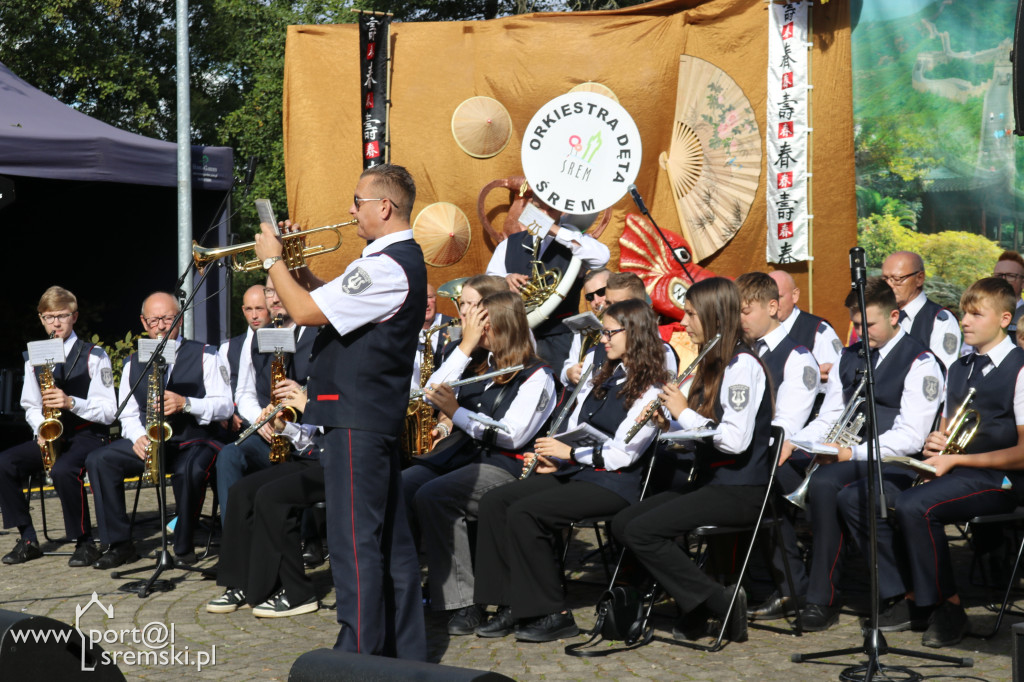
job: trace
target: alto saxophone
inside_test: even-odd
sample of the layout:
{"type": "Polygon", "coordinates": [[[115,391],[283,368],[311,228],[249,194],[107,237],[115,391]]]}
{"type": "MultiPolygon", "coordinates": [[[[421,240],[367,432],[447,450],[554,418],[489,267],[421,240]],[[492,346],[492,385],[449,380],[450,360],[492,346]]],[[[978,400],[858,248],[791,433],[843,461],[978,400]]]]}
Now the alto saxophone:
{"type": "MultiPolygon", "coordinates": [[[[274,463],[286,461],[291,448],[290,441],[284,436],[276,434],[271,438],[269,460],[274,463]]],[[[287,379],[284,363],[284,353],[275,351],[274,357],[271,364],[271,392],[287,379]]],[[[281,417],[286,421],[296,421],[299,415],[294,408],[286,406],[281,410],[281,417]]],[[[283,400],[273,396],[271,404],[274,408],[278,407],[283,400]]]]}
{"type": "MultiPolygon", "coordinates": [[[[433,407],[421,396],[409,400],[407,409],[401,442],[404,457],[408,459],[424,455],[431,449],[432,440],[431,435],[437,424],[433,407]]],[[[445,328],[458,324],[458,319],[453,319],[446,323],[432,327],[426,331],[423,351],[420,366],[419,387],[424,388],[429,377],[433,374],[435,362],[431,339],[432,335],[445,328]]]]}
{"type": "MultiPolygon", "coordinates": [[[[63,432],[63,425],[60,420],[61,412],[59,408],[43,406],[42,413],[44,419],[38,429],[38,435],[44,441],[40,446],[44,469],[48,475],[59,455],[59,440],[63,432]]],[[[40,394],[55,387],[53,372],[54,364],[48,361],[44,366],[38,378],[40,394]]]]}
{"type": "Polygon", "coordinates": [[[158,370],[155,366],[151,371],[147,387],[146,420],[146,434],[150,441],[147,449],[142,480],[156,486],[160,479],[159,474],[160,467],[159,456],[161,431],[165,442],[173,436],[173,428],[164,420],[160,410],[161,396],[161,378],[158,370]]]}

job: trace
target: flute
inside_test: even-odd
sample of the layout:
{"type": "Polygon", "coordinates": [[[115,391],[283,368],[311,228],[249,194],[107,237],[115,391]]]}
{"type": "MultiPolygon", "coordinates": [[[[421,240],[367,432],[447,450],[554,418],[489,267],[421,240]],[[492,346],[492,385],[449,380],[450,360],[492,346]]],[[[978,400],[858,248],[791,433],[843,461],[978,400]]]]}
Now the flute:
{"type": "MultiPolygon", "coordinates": [[[[283,401],[272,410],[265,416],[252,424],[240,433],[233,445],[239,445],[264,425],[273,420],[275,416],[281,412],[284,408],[292,407],[283,401]]],[[[301,388],[302,393],[306,391],[306,387],[301,388]]]]}
{"type": "MultiPolygon", "coordinates": [[[[451,388],[455,388],[461,386],[491,379],[503,375],[520,371],[525,367],[521,364],[517,365],[476,376],[448,383],[451,388]]],[[[422,389],[415,389],[410,392],[410,400],[415,400],[421,398],[426,395],[426,390],[422,389]]]]}
{"type": "MultiPolygon", "coordinates": [[[[580,392],[585,383],[594,369],[594,365],[592,363],[585,373],[580,378],[573,392],[566,401],[565,405],[559,415],[551,426],[547,434],[548,437],[553,436],[558,430],[568,415],[580,392]]],[[[520,480],[528,478],[534,471],[539,462],[539,456],[535,455],[530,464],[526,465],[521,473],[520,480]]]]}

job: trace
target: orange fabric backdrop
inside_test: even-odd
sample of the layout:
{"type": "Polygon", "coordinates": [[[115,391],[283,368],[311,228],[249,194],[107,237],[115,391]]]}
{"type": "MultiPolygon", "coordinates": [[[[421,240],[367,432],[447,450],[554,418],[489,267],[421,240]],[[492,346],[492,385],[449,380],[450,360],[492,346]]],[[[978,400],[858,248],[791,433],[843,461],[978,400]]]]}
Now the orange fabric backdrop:
{"type": "MultiPolygon", "coordinates": [[[[464,259],[446,268],[427,267],[432,284],[483,271],[494,248],[476,217],[478,191],[492,179],[520,174],[520,144],[526,124],[544,103],[584,81],[597,81],[611,88],[636,122],[644,143],[642,165],[636,183],[661,228],[678,232],[679,226],[667,174],[658,166],[658,154],[669,149],[680,53],[701,57],[729,73],[749,98],[763,133],[766,103],[767,5],[761,0],[662,0],[619,11],[536,14],[479,22],[393,23],[391,29],[391,161],[408,167],[417,181],[418,195],[413,217],[430,202],[449,201],[464,209],[473,226],[472,242],[464,259]],[[474,159],[460,150],[451,133],[451,115],[461,101],[482,94],[504,103],[511,116],[514,137],[504,151],[490,159],[474,159]]],[[[344,221],[361,168],[360,105],[357,25],[289,26],[286,52],[284,106],[285,160],[290,216],[308,227],[344,221]]],[[[842,302],[849,287],[846,251],[856,243],[850,47],[847,0],[834,0],[813,10],[812,115],[813,169],[813,305],[808,304],[807,264],[789,267],[803,290],[802,306],[832,319],[840,330],[847,324],[842,302]]],[[[755,269],[766,270],[764,168],[760,188],[742,229],[725,248],[701,264],[716,272],[733,276],[755,269]]],[[[336,276],[361,250],[364,243],[349,231],[339,252],[312,261],[319,276],[336,276]]],[[[600,239],[612,249],[612,267],[618,266],[618,241],[626,212],[636,211],[627,195],[615,205],[612,221],[600,239]]],[[[508,193],[495,189],[486,203],[491,223],[500,231],[508,193]]]]}

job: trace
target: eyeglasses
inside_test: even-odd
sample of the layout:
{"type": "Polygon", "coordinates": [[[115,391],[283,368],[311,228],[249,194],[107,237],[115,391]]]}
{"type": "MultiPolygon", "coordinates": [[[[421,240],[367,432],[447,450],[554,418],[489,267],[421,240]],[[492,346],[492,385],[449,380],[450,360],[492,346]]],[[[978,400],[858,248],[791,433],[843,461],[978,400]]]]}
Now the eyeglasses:
{"type": "Polygon", "coordinates": [[[585,300],[589,303],[593,302],[596,297],[605,297],[606,293],[606,287],[602,287],[590,293],[585,293],[584,296],[585,300]]]}
{"type": "Polygon", "coordinates": [[[607,338],[610,341],[612,337],[621,332],[625,332],[625,328],[619,328],[617,329],[605,329],[601,331],[599,335],[601,339],[607,338]]]}
{"type": "Polygon", "coordinates": [[[992,273],[992,277],[996,277],[1001,278],[1005,280],[1012,279],[1016,280],[1019,279],[1024,279],[1024,275],[1013,273],[992,273]]]}
{"type": "Polygon", "coordinates": [[[40,318],[45,322],[51,324],[58,321],[62,322],[66,321],[73,316],[73,313],[64,313],[60,314],[40,314],[40,318]]]}
{"type": "Polygon", "coordinates": [[[400,208],[394,201],[389,198],[385,197],[377,198],[362,198],[354,194],[353,199],[353,203],[358,211],[361,207],[362,203],[366,202],[375,201],[382,201],[386,200],[390,202],[395,209],[400,208]]]}
{"type": "Polygon", "coordinates": [[[265,297],[271,298],[276,296],[276,290],[272,288],[266,287],[263,290],[265,297]]]}
{"type": "Polygon", "coordinates": [[[150,327],[154,327],[162,323],[169,324],[173,322],[176,316],[177,315],[166,315],[161,317],[154,317],[144,318],[146,325],[150,327]]]}
{"type": "Polygon", "coordinates": [[[882,279],[889,284],[898,286],[904,283],[909,278],[921,273],[924,271],[919,270],[900,276],[882,276],[882,279]]]}

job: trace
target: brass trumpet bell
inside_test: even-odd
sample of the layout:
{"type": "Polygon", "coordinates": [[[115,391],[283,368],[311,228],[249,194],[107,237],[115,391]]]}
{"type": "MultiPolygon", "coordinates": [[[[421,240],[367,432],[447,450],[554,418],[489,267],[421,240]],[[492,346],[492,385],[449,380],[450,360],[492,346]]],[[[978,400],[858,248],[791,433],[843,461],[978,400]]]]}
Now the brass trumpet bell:
{"type": "MultiPolygon", "coordinates": [[[[358,221],[354,220],[281,235],[284,261],[290,270],[306,267],[305,259],[335,251],[340,248],[342,242],[341,227],[354,224],[358,221]],[[334,231],[337,241],[330,245],[317,245],[305,246],[302,240],[308,235],[329,230],[334,231]]],[[[193,260],[197,268],[204,267],[210,263],[224,257],[231,257],[231,267],[236,272],[244,272],[261,270],[263,266],[261,260],[254,258],[244,261],[239,259],[240,255],[255,248],[255,241],[220,247],[203,247],[193,240],[193,260]]]]}

